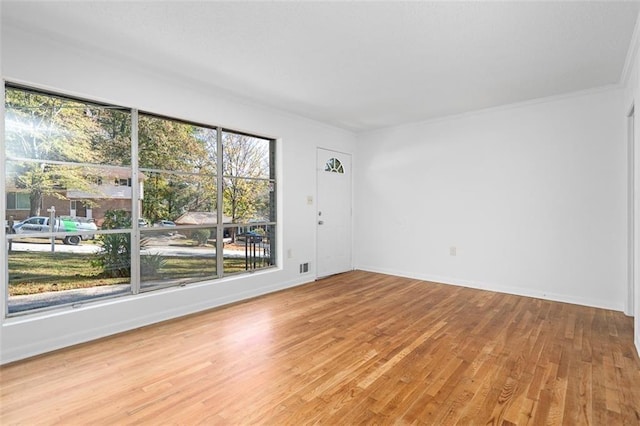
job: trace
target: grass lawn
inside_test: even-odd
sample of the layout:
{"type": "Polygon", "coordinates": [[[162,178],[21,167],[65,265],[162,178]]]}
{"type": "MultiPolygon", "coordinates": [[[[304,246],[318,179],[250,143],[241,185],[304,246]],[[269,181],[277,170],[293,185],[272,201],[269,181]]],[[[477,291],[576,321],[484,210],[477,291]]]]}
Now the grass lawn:
{"type": "MultiPolygon", "coordinates": [[[[125,284],[131,282],[129,277],[112,278],[104,275],[102,269],[92,265],[91,261],[95,256],[91,254],[12,251],[9,255],[9,295],[14,296],[108,285],[125,284]]],[[[200,257],[187,257],[167,256],[162,267],[158,272],[158,276],[164,279],[191,278],[201,277],[205,279],[216,275],[216,266],[214,261],[200,257]]],[[[224,258],[224,274],[231,274],[245,271],[245,258],[224,258]]]]}
{"type": "Polygon", "coordinates": [[[9,292],[10,296],[83,288],[106,285],[129,283],[129,278],[110,278],[101,276],[101,268],[92,266],[90,262],[93,255],[68,253],[32,252],[18,252],[14,251],[9,254],[9,292]]]}

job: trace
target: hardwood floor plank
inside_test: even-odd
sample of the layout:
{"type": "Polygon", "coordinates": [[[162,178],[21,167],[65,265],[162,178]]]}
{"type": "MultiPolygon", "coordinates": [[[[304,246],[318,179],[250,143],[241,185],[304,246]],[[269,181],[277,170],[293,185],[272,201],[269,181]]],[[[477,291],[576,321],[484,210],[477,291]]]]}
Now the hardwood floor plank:
{"type": "Polygon", "coordinates": [[[640,362],[633,346],[633,321],[623,313],[359,271],[354,271],[274,294],[152,326],[0,367],[0,424],[190,424],[439,424],[537,425],[542,424],[640,424],[640,362]]]}

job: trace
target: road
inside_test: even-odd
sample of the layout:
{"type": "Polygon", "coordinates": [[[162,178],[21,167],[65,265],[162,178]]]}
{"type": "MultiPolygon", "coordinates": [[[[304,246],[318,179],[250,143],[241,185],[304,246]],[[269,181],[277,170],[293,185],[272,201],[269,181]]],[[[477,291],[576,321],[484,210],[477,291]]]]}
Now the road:
{"type": "MultiPolygon", "coordinates": [[[[97,253],[100,249],[99,245],[89,244],[81,244],[77,246],[65,245],[60,243],[56,243],[54,248],[55,252],[68,253],[79,253],[88,254],[97,253]]],[[[32,243],[12,242],[12,251],[48,252],[52,251],[50,242],[36,243],[32,243]]]]}
{"type": "MultiPolygon", "coordinates": [[[[215,256],[215,249],[208,247],[192,247],[173,245],[152,245],[140,252],[144,254],[147,253],[160,254],[164,256],[215,256]]],[[[64,253],[71,253],[94,254],[100,252],[100,246],[97,244],[85,243],[75,246],[55,243],[55,252],[64,253]]],[[[32,242],[28,243],[18,242],[13,242],[12,249],[15,252],[25,251],[34,252],[51,252],[51,243],[42,241],[44,242],[32,242]]],[[[225,257],[245,257],[244,247],[224,247],[224,253],[225,257]]]]}

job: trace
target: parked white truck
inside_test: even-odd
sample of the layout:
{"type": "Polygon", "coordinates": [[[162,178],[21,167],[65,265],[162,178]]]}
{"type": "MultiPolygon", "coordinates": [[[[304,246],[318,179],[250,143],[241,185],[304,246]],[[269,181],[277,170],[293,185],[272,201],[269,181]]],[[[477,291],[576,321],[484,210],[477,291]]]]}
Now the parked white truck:
{"type": "MultiPolygon", "coordinates": [[[[77,245],[83,240],[90,240],[94,238],[97,227],[93,221],[87,219],[74,217],[56,217],[52,226],[49,217],[41,216],[35,216],[13,225],[13,230],[15,234],[31,234],[57,232],[66,232],[70,235],[56,235],[55,238],[63,241],[64,244],[73,245],[77,245]]],[[[48,236],[28,235],[31,237],[38,238],[51,238],[48,236]]]]}

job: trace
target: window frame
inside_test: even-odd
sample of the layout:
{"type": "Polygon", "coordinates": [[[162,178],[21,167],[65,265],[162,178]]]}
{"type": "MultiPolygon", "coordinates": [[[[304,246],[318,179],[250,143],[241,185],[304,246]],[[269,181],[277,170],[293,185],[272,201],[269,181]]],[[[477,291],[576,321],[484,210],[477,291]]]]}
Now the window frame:
{"type": "MultiPolygon", "coordinates": [[[[40,312],[59,309],[80,304],[101,303],[107,300],[124,296],[134,296],[163,288],[199,283],[214,284],[227,276],[247,275],[257,271],[279,269],[280,261],[278,254],[281,242],[278,217],[277,194],[278,183],[276,169],[277,147],[276,138],[261,136],[235,130],[221,126],[203,124],[177,118],[141,111],[135,108],[121,106],[34,87],[2,80],[2,116],[0,162],[4,165],[9,161],[20,161],[20,158],[8,158],[7,152],[5,119],[7,112],[5,107],[6,103],[6,89],[19,90],[70,101],[86,103],[100,107],[121,109],[129,114],[131,121],[130,144],[131,165],[106,165],[107,168],[128,168],[130,172],[127,186],[131,187],[131,223],[130,228],[114,230],[98,230],[95,235],[105,235],[117,233],[128,234],[131,242],[130,273],[130,290],[122,294],[104,296],[82,301],[49,305],[44,307],[9,313],[9,242],[17,238],[14,234],[9,235],[3,227],[1,236],[5,244],[5,259],[0,270],[4,271],[2,310],[4,318],[35,314],[40,312]],[[216,229],[216,275],[184,281],[173,285],[156,287],[152,289],[143,288],[143,278],[141,274],[140,244],[144,229],[132,218],[142,217],[139,202],[142,189],[139,178],[146,168],[139,166],[139,142],[138,135],[140,115],[151,116],[216,130],[217,134],[216,147],[216,178],[217,192],[216,197],[217,225],[203,227],[216,229]],[[268,221],[223,224],[224,208],[224,180],[223,148],[222,133],[227,132],[268,141],[269,145],[267,156],[269,167],[269,177],[258,179],[268,181],[270,186],[270,216],[268,221]],[[243,226],[264,227],[273,230],[272,246],[270,250],[269,266],[230,273],[224,272],[224,237],[231,228],[238,228],[243,226]]],[[[7,220],[7,196],[12,192],[7,190],[7,175],[3,172],[0,182],[4,195],[0,200],[0,219],[7,220]]],[[[42,163],[66,166],[81,166],[98,167],[98,165],[46,159],[42,163]]],[[[104,179],[99,178],[95,185],[100,186],[104,179]]],[[[53,232],[50,237],[58,236],[63,232],[53,232]]],[[[17,196],[14,192],[14,203],[17,208],[17,196]]]]}

